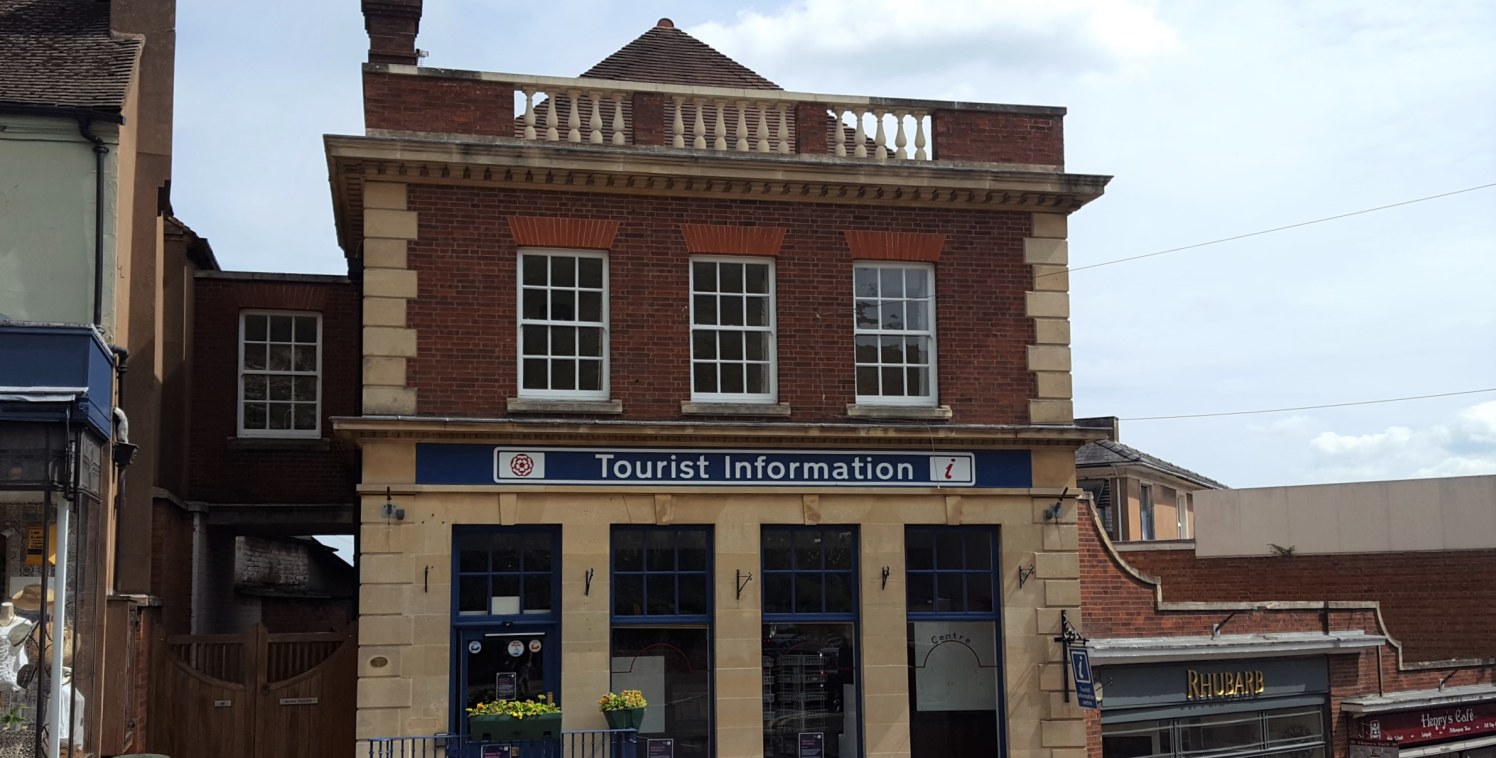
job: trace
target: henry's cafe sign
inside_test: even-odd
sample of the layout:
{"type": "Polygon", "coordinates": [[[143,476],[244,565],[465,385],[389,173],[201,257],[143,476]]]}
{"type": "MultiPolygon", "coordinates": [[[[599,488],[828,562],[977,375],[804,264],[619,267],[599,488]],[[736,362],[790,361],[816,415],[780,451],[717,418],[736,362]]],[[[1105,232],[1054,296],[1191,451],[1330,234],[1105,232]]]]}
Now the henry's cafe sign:
{"type": "Polygon", "coordinates": [[[458,485],[562,485],[722,487],[733,486],[959,487],[1026,488],[1032,486],[1031,461],[1028,450],[936,451],[847,451],[759,449],[549,448],[534,448],[465,444],[418,444],[416,452],[416,483],[458,485]]]}
{"type": "Polygon", "coordinates": [[[1386,713],[1364,716],[1360,720],[1360,732],[1365,739],[1395,742],[1402,747],[1457,738],[1468,738],[1496,733],[1496,703],[1485,702],[1473,704],[1386,713]]]}

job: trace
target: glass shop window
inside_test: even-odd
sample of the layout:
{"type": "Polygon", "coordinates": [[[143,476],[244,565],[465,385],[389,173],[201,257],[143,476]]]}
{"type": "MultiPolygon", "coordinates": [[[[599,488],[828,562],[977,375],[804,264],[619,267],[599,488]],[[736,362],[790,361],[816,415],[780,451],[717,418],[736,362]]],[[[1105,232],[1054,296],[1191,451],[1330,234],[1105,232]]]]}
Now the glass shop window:
{"type": "Polygon", "coordinates": [[[552,558],[558,551],[559,532],[552,528],[529,529],[509,527],[500,530],[488,529],[460,530],[457,534],[457,593],[456,614],[460,616],[503,616],[555,614],[558,604],[559,581],[556,576],[560,563],[552,558]]]}
{"type": "Polygon", "coordinates": [[[765,526],[762,532],[762,614],[764,749],[765,758],[795,758],[812,749],[829,758],[846,758],[861,755],[859,722],[858,597],[857,567],[858,537],[854,526],[807,527],[765,526]]]}
{"type": "Polygon", "coordinates": [[[611,689],[616,692],[628,689],[641,690],[648,704],[639,727],[640,735],[674,738],[675,755],[681,758],[707,758],[713,754],[712,735],[714,693],[712,686],[711,565],[712,543],[710,526],[637,527],[616,526],[612,535],[612,576],[611,689]]]}
{"type": "Polygon", "coordinates": [[[1001,742],[1001,655],[997,567],[998,531],[989,527],[907,527],[906,532],[906,582],[908,625],[911,758],[945,758],[958,755],[999,755],[1001,742]]]}

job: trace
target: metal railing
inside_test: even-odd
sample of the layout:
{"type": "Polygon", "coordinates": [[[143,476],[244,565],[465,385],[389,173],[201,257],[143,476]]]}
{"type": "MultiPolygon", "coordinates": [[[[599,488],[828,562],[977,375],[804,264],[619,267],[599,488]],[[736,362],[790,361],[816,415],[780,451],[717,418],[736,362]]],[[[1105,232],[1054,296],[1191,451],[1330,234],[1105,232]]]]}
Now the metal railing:
{"type": "Polygon", "coordinates": [[[558,739],[498,741],[482,741],[468,740],[458,735],[443,734],[428,736],[398,737],[379,737],[360,740],[357,755],[369,758],[637,758],[638,732],[633,729],[615,730],[585,730],[563,731],[558,739]]]}

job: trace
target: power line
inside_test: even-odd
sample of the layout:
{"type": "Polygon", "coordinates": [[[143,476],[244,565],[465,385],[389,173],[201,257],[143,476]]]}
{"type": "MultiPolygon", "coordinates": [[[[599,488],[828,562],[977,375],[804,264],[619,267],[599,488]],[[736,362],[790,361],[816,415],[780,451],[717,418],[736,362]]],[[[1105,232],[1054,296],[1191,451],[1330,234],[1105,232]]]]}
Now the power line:
{"type": "Polygon", "coordinates": [[[1363,401],[1294,407],[1241,411],[1124,418],[1119,420],[1127,421],[1166,420],[1247,415],[1262,414],[1367,405],[1475,394],[1481,393],[1496,392],[1496,388],[1481,389],[1363,401]]]}
{"type": "Polygon", "coordinates": [[[1481,185],[1345,213],[1204,242],[1071,268],[1064,270],[1038,275],[1036,278],[1080,271],[1169,254],[1227,242],[1259,236],[1306,226],[1370,213],[1470,192],[1496,187],[1496,182],[1481,185]]]}

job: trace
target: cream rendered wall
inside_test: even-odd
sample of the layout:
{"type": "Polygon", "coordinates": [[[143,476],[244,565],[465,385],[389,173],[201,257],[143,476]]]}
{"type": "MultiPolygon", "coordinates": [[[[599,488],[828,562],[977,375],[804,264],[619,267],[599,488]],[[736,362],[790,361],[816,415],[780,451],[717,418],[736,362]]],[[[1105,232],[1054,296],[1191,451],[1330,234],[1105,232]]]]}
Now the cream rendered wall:
{"type": "MultiPolygon", "coordinates": [[[[357,736],[428,735],[447,730],[450,655],[451,537],[453,524],[560,524],[562,528],[562,695],[566,729],[604,728],[592,700],[609,688],[609,541],[611,524],[709,524],[714,525],[716,714],[717,756],[747,758],[762,755],[762,731],[759,538],[760,524],[858,524],[860,537],[862,677],[865,756],[908,756],[909,743],[903,534],[905,524],[995,524],[1001,527],[1001,574],[1007,720],[1012,758],[1077,758],[1084,755],[1085,731],[1080,710],[1061,699],[1061,649],[1051,639],[1059,630],[1061,609],[1080,627],[1075,505],[1067,501],[1060,520],[1045,519],[1044,511],[1056,498],[1028,493],[848,490],[817,493],[672,489],[669,494],[556,487],[510,492],[491,487],[414,487],[414,442],[364,440],[357,736]],[[386,483],[406,515],[402,522],[381,516],[386,483]],[[735,577],[738,569],[756,575],[737,599],[735,577]],[[1017,567],[1034,567],[1036,575],[1019,588],[1017,567]],[[586,570],[595,569],[590,595],[583,592],[586,570]],[[882,567],[891,570],[886,589],[882,584],[882,567]]],[[[1044,487],[1073,483],[1073,450],[1035,451],[1035,482],[1044,487]]]]}
{"type": "Polygon", "coordinates": [[[1196,554],[1203,556],[1263,555],[1271,552],[1270,544],[1292,546],[1297,554],[1311,554],[1496,548],[1496,476],[1465,477],[1244,489],[1195,491],[1194,496],[1196,554]]]}
{"type": "MultiPolygon", "coordinates": [[[[0,116],[0,313],[14,320],[53,322],[89,323],[93,322],[94,254],[95,157],[91,145],[80,135],[76,120],[15,116],[0,116]]],[[[104,316],[106,332],[113,332],[115,213],[117,186],[118,127],[95,122],[91,130],[111,148],[105,159],[105,251],[104,316]]]]}

